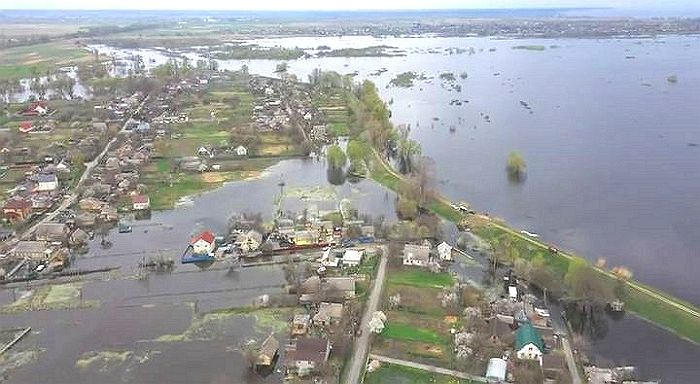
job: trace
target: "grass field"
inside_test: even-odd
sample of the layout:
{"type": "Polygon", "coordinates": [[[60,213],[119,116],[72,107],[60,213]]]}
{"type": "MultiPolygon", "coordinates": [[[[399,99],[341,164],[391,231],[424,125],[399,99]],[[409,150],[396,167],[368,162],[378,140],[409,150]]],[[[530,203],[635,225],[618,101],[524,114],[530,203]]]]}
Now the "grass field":
{"type": "Polygon", "coordinates": [[[90,53],[86,50],[68,41],[62,41],[5,49],[0,51],[0,79],[29,77],[36,73],[40,74],[45,72],[49,69],[79,61],[90,57],[90,53]]]}
{"type": "Polygon", "coordinates": [[[381,334],[383,338],[387,338],[400,340],[421,342],[435,344],[443,345],[447,343],[447,340],[436,332],[428,329],[420,328],[409,325],[394,322],[389,319],[387,326],[381,334]]]}
{"type": "Polygon", "coordinates": [[[442,384],[465,384],[472,383],[472,381],[447,376],[407,367],[386,363],[382,363],[380,368],[373,372],[367,373],[363,382],[365,384],[421,384],[425,383],[442,384]]]}
{"type": "Polygon", "coordinates": [[[440,288],[451,287],[454,283],[454,278],[448,273],[433,273],[426,270],[415,268],[417,269],[405,269],[397,271],[391,271],[388,276],[388,282],[391,284],[405,285],[417,287],[432,288],[440,288]]]}

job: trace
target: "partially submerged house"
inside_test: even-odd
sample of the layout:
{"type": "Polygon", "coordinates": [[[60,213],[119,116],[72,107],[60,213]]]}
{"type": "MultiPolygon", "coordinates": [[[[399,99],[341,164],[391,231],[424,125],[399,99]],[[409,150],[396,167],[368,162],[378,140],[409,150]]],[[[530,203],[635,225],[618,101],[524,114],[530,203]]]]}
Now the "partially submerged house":
{"type": "Polygon", "coordinates": [[[278,353],[279,349],[279,341],[273,337],[272,333],[265,339],[258,350],[258,354],[256,360],[256,366],[270,366],[273,362],[278,353]]]}
{"type": "Polygon", "coordinates": [[[148,195],[142,194],[136,194],[131,196],[132,206],[133,210],[146,210],[150,209],[150,199],[148,195]]]}
{"type": "Polygon", "coordinates": [[[210,231],[205,231],[194,237],[190,242],[190,245],[194,254],[203,255],[207,255],[213,252],[215,248],[215,235],[210,231]]]}
{"type": "Polygon", "coordinates": [[[403,265],[418,266],[424,267],[429,265],[430,257],[430,249],[427,245],[405,244],[403,252],[403,265]]]}

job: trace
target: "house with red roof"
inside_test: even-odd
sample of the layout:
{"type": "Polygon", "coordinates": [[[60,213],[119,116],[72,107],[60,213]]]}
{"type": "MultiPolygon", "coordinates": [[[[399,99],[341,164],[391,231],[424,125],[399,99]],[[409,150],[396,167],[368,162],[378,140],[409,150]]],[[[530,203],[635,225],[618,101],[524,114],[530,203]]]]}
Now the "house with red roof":
{"type": "Polygon", "coordinates": [[[11,222],[16,222],[25,220],[32,212],[32,202],[24,198],[11,198],[5,202],[5,204],[3,207],[3,213],[6,218],[11,222]]]}
{"type": "Polygon", "coordinates": [[[28,133],[34,130],[35,128],[34,123],[30,121],[21,121],[19,127],[19,132],[24,133],[28,133]]]}
{"type": "Polygon", "coordinates": [[[47,103],[43,101],[37,101],[30,104],[26,109],[21,112],[21,115],[26,116],[44,116],[49,113],[49,109],[47,103]]]}
{"type": "Polygon", "coordinates": [[[132,195],[131,198],[133,210],[146,210],[150,208],[150,200],[148,195],[142,194],[135,194],[137,195],[132,195]]]}
{"type": "Polygon", "coordinates": [[[210,231],[204,231],[198,235],[193,238],[190,242],[190,246],[191,246],[194,254],[202,255],[203,254],[209,254],[213,252],[215,248],[215,235],[210,231]]]}

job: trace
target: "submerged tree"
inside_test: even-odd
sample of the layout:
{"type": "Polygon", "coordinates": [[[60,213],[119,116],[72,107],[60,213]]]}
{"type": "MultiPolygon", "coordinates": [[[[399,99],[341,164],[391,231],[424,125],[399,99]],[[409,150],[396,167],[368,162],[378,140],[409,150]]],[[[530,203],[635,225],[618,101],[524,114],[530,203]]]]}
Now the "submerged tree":
{"type": "Polygon", "coordinates": [[[347,161],[347,157],[341,148],[337,145],[330,145],[327,150],[327,158],[329,167],[335,169],[341,169],[345,166],[347,161]]]}
{"type": "Polygon", "coordinates": [[[527,166],[525,161],[520,153],[516,151],[513,151],[509,153],[506,164],[506,169],[508,173],[509,179],[516,182],[524,181],[526,166],[527,166]]]}

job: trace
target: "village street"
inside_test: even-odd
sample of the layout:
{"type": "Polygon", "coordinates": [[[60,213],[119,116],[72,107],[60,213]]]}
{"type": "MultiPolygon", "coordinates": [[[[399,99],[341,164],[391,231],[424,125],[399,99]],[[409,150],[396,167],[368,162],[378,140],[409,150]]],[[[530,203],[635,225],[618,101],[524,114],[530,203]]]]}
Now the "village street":
{"type": "MultiPolygon", "coordinates": [[[[90,175],[95,166],[99,165],[102,159],[113,145],[121,134],[126,131],[127,126],[131,120],[130,116],[124,123],[118,134],[114,137],[105,145],[103,149],[92,161],[85,163],[85,169],[69,196],[62,201],[62,203],[51,212],[47,214],[40,220],[26,230],[22,235],[18,236],[19,239],[26,239],[30,238],[38,226],[42,224],[51,222],[61,211],[67,209],[75,203],[79,196],[79,191],[81,186],[90,175]]],[[[149,98],[147,95],[141,102],[132,116],[139,113],[149,98]]]]}
{"type": "Polygon", "coordinates": [[[389,256],[387,247],[382,245],[382,255],[373,287],[368,300],[365,312],[362,317],[360,326],[362,331],[361,335],[355,340],[352,358],[349,364],[348,374],[345,381],[346,384],[356,384],[360,383],[361,376],[364,372],[364,367],[369,346],[369,339],[371,334],[368,325],[372,315],[378,308],[385,279],[386,268],[389,256]]]}

